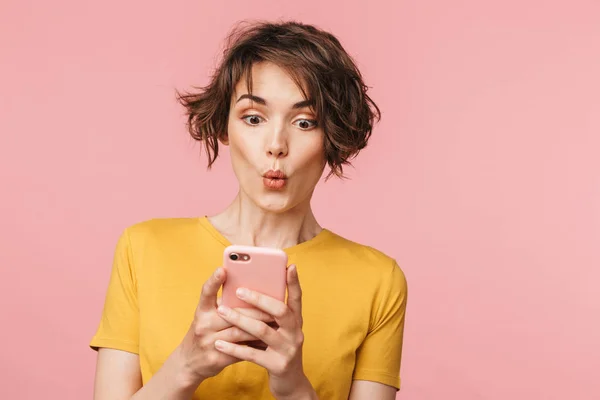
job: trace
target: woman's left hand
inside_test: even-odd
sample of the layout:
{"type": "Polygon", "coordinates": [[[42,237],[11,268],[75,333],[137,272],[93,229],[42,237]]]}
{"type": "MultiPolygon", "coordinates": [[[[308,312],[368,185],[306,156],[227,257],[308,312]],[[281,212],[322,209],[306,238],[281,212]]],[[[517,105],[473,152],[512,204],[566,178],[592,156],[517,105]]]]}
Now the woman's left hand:
{"type": "Polygon", "coordinates": [[[240,288],[237,292],[239,298],[272,316],[279,326],[276,330],[264,322],[244,315],[235,310],[220,305],[218,311],[222,318],[237,327],[263,341],[268,347],[264,350],[219,340],[215,342],[215,346],[219,351],[239,359],[249,361],[266,368],[269,374],[270,390],[276,399],[316,399],[316,394],[303,370],[302,359],[302,349],[304,338],[302,330],[302,294],[296,267],[290,266],[287,272],[287,279],[288,299],[287,304],[268,296],[246,289],[240,288]]]}

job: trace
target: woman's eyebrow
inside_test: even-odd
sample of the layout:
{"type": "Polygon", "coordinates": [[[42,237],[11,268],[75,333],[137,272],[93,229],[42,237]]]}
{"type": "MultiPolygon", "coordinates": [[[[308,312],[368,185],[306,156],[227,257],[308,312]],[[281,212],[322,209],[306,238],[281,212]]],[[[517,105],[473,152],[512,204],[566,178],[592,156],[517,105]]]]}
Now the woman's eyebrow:
{"type": "MultiPolygon", "coordinates": [[[[249,94],[243,94],[237,99],[236,103],[244,99],[248,99],[259,104],[266,106],[267,104],[266,100],[258,96],[253,95],[249,94]]],[[[296,103],[291,107],[294,109],[300,109],[306,107],[313,106],[315,101],[311,99],[307,99],[296,103]]]]}

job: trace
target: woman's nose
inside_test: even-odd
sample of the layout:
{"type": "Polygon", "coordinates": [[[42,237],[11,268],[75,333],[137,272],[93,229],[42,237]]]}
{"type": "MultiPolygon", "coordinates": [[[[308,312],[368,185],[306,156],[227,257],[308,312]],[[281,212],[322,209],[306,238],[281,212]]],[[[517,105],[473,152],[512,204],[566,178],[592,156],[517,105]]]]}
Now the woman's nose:
{"type": "Polygon", "coordinates": [[[287,155],[287,150],[288,149],[283,146],[278,145],[276,146],[270,146],[268,150],[268,155],[271,156],[279,157],[283,157],[287,155]]]}
{"type": "Polygon", "coordinates": [[[286,156],[288,152],[288,147],[284,132],[280,131],[276,131],[270,139],[267,144],[266,149],[267,155],[273,157],[277,157],[277,158],[286,156]]]}

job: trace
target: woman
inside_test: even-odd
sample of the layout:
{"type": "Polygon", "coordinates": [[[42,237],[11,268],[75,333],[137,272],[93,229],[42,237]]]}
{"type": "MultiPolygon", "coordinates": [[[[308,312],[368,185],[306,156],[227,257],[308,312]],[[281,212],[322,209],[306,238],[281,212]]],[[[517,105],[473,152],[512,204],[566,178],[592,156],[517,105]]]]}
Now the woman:
{"type": "Polygon", "coordinates": [[[406,280],[395,260],[372,248],[351,242],[318,225],[311,209],[311,196],[327,165],[333,175],[342,176],[342,167],[366,145],[375,119],[379,118],[379,111],[368,95],[358,69],[335,37],[312,26],[291,22],[256,24],[232,33],[223,59],[210,84],[198,92],[178,97],[187,110],[191,137],[204,142],[211,166],[218,154],[219,143],[229,146],[233,169],[239,182],[239,193],[230,205],[217,215],[201,218],[152,220],[129,227],[119,240],[102,318],[90,347],[98,350],[95,390],[95,399],[353,399],[394,399],[400,384],[399,373],[406,302],[406,280]],[[218,305],[218,293],[226,278],[226,271],[219,267],[225,247],[232,243],[285,249],[291,263],[287,275],[288,300],[284,303],[252,291],[239,296],[263,312],[232,310],[218,305]]]}

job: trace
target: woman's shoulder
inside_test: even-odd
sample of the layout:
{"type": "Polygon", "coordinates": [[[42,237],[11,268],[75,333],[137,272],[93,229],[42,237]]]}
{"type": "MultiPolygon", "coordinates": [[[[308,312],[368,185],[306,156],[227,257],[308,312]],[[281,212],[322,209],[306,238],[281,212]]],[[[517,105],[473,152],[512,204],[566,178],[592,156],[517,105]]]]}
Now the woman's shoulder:
{"type": "Polygon", "coordinates": [[[352,256],[377,262],[387,263],[393,260],[392,256],[386,253],[373,245],[362,243],[344,236],[335,232],[329,231],[330,239],[330,244],[329,248],[335,251],[345,253],[352,256]]]}
{"type": "Polygon", "coordinates": [[[385,292],[392,291],[398,293],[404,293],[407,289],[406,277],[395,256],[387,253],[373,246],[352,240],[330,231],[331,239],[328,246],[323,246],[323,252],[320,256],[321,260],[330,266],[335,266],[334,270],[341,271],[346,281],[351,280],[360,281],[361,287],[373,287],[380,291],[383,287],[385,292]]]}
{"type": "Polygon", "coordinates": [[[331,253],[331,256],[361,267],[367,267],[371,269],[377,269],[387,273],[392,268],[399,268],[398,264],[395,257],[372,245],[365,244],[348,238],[334,232],[330,232],[331,239],[330,246],[327,246],[327,251],[331,253]]]}

